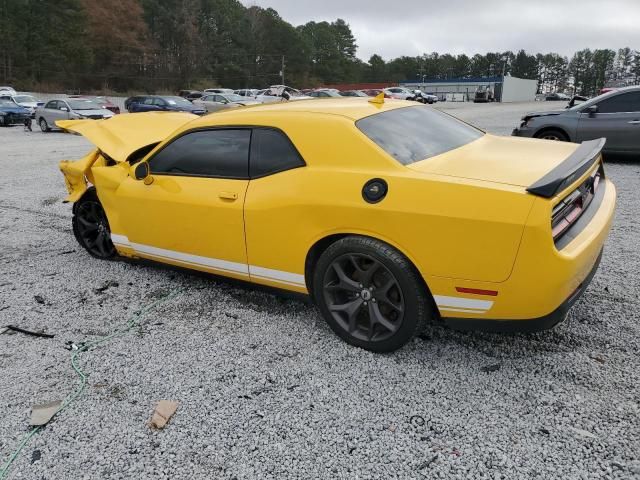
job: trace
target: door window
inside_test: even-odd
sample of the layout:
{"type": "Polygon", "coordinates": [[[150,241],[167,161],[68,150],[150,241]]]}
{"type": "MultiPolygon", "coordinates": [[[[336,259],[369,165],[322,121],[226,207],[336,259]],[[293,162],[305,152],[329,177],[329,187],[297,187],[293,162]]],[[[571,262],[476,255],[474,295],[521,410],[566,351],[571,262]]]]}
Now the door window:
{"type": "Polygon", "coordinates": [[[636,112],[640,112],[640,92],[631,92],[627,93],[621,94],[603,100],[597,103],[598,109],[598,113],[613,113],[636,112]]]}
{"type": "Polygon", "coordinates": [[[166,104],[167,103],[163,100],[165,99],[157,98],[153,98],[153,105],[158,106],[165,106],[166,104]]]}
{"type": "Polygon", "coordinates": [[[151,173],[156,174],[244,179],[248,178],[249,152],[251,137],[251,129],[216,129],[189,133],[180,137],[164,147],[154,156],[150,160],[151,173]]]}
{"type": "Polygon", "coordinates": [[[305,166],[305,163],[289,139],[280,130],[265,128],[258,128],[253,131],[251,142],[250,172],[251,178],[257,178],[290,169],[305,166]]]}

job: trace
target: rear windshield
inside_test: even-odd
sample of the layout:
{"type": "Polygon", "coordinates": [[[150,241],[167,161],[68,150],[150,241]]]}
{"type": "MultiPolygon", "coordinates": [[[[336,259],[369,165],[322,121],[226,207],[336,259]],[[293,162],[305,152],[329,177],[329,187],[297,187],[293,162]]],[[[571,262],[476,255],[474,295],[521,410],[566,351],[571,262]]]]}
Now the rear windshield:
{"type": "Polygon", "coordinates": [[[393,110],[373,115],[362,119],[356,122],[357,127],[368,137],[402,164],[406,165],[429,158],[465,145],[483,136],[483,132],[452,117],[428,106],[413,106],[393,110]]]}

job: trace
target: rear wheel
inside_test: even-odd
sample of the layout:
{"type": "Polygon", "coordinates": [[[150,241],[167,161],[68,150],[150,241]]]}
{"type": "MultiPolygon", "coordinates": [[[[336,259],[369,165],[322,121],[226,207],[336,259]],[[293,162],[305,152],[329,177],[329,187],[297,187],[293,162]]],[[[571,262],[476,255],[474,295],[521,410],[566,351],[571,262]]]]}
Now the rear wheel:
{"type": "Polygon", "coordinates": [[[39,126],[42,132],[46,132],[45,133],[50,131],[50,127],[49,127],[47,122],[46,119],[41,117],[39,120],[39,126]]]}
{"type": "Polygon", "coordinates": [[[375,239],[354,236],[344,238],[331,245],[320,257],[315,267],[313,281],[313,291],[316,302],[325,319],[334,332],[347,342],[365,349],[377,352],[393,351],[405,345],[424,325],[431,312],[428,294],[418,273],[406,257],[392,247],[375,239]]]}
{"type": "Polygon", "coordinates": [[[538,133],[535,136],[535,138],[549,140],[557,141],[561,141],[565,142],[569,140],[565,133],[559,130],[555,129],[549,129],[538,133]]]}
{"type": "Polygon", "coordinates": [[[74,206],[74,215],[72,220],[73,232],[79,244],[86,249],[89,254],[97,258],[104,259],[108,259],[115,256],[116,250],[111,240],[110,229],[106,215],[100,203],[94,188],[90,188],[74,206]]]}

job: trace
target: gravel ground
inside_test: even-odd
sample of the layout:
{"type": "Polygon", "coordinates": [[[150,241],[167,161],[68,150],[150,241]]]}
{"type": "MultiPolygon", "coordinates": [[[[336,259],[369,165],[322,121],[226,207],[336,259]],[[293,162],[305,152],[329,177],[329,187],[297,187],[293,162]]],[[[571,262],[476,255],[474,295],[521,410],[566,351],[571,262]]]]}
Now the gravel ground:
{"type": "MultiPolygon", "coordinates": [[[[70,229],[71,207],[60,203],[66,192],[56,163],[63,158],[79,158],[90,146],[83,138],[59,133],[25,133],[20,126],[0,130],[0,322],[56,334],[52,340],[16,334],[0,334],[0,462],[6,460],[26,432],[31,405],[64,398],[79,385],[64,343],[91,340],[120,328],[137,309],[172,292],[182,292],[157,307],[131,332],[81,356],[80,364],[89,375],[85,394],[32,439],[10,470],[10,479],[321,479],[421,478],[528,479],[640,479],[640,325],[640,220],[640,162],[609,162],[607,171],[619,190],[619,209],[599,272],[583,298],[572,308],[567,321],[548,332],[524,335],[463,334],[435,326],[398,353],[379,356],[344,344],[329,330],[311,305],[301,299],[147,263],[101,262],[90,257],[76,243],[70,229]],[[181,402],[176,414],[164,431],[152,431],[147,425],[155,403],[162,398],[181,402]]],[[[503,105],[448,104],[438,106],[491,131],[507,135],[525,111],[556,106],[540,103],[503,105]]]]}

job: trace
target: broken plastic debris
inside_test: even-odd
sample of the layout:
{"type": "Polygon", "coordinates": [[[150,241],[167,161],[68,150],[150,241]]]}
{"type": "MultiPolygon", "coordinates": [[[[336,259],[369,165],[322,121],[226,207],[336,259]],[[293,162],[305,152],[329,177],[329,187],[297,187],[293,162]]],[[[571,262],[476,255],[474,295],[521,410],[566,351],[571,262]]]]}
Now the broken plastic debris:
{"type": "Polygon", "coordinates": [[[31,415],[30,424],[32,426],[39,426],[46,425],[57,412],[62,404],[62,401],[55,401],[47,403],[33,406],[31,415]]]}
{"type": "Polygon", "coordinates": [[[165,400],[161,400],[157,404],[150,422],[150,427],[157,429],[162,429],[169,421],[176,411],[178,406],[178,402],[165,400]]]}

